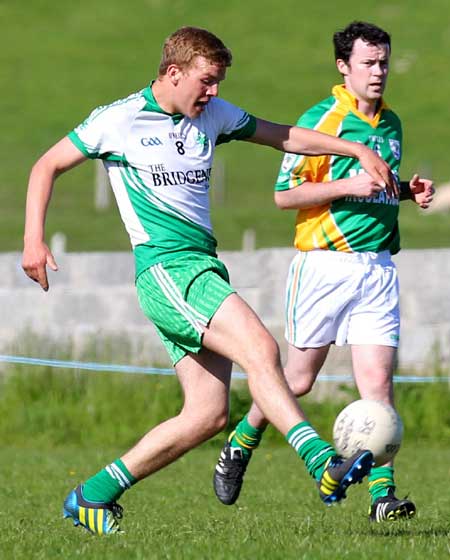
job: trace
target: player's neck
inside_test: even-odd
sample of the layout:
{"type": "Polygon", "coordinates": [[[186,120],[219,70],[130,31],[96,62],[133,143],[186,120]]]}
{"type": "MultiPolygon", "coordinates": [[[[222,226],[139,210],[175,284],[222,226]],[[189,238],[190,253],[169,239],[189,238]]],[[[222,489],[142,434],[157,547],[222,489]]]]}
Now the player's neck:
{"type": "Polygon", "coordinates": [[[153,83],[151,87],[154,99],[161,108],[166,112],[170,114],[174,114],[178,112],[172,100],[171,92],[167,84],[162,80],[156,79],[153,83]]]}
{"type": "Polygon", "coordinates": [[[368,101],[356,99],[358,110],[360,112],[370,119],[374,118],[378,111],[380,106],[381,102],[380,100],[368,101]]]}

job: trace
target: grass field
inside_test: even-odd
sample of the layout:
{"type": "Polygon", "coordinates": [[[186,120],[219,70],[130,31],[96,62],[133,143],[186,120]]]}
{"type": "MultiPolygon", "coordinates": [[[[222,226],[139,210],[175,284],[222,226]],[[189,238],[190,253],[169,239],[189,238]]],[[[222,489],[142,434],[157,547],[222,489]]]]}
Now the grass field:
{"type": "MultiPolygon", "coordinates": [[[[30,167],[40,154],[82,120],[96,106],[118,99],[146,85],[155,75],[163,39],[178,26],[189,24],[207,27],[221,36],[234,53],[234,62],[220,93],[226,98],[261,117],[281,122],[294,122],[302,111],[329,94],[331,85],[340,80],[334,67],[331,41],[332,33],[354,19],[365,19],[386,27],[393,35],[392,69],[386,99],[403,118],[405,146],[402,174],[405,179],[417,170],[431,174],[437,183],[448,181],[447,131],[450,109],[447,101],[450,79],[446,71],[450,37],[447,18],[441,16],[448,12],[448,0],[367,1],[343,0],[337,4],[319,1],[304,8],[295,0],[287,0],[274,6],[269,0],[229,1],[225,4],[200,0],[172,0],[169,4],[160,0],[128,0],[125,17],[121,0],[70,1],[29,0],[25,11],[20,2],[0,2],[0,13],[3,23],[0,52],[2,101],[0,112],[4,133],[0,138],[0,251],[21,251],[25,190],[30,167]]],[[[272,189],[282,155],[272,150],[238,142],[219,149],[216,156],[225,164],[225,201],[213,205],[213,220],[220,250],[239,249],[244,229],[255,228],[257,247],[291,245],[294,213],[277,211],[272,202],[272,189]]],[[[89,163],[59,179],[48,222],[49,237],[58,230],[68,235],[68,251],[128,250],[129,243],[114,205],[104,213],[94,210],[94,166],[89,163]]],[[[448,246],[450,236],[450,221],[446,215],[422,217],[411,203],[404,203],[401,210],[404,248],[448,246]]]]}
{"type": "MultiPolygon", "coordinates": [[[[448,483],[450,472],[450,390],[446,384],[397,386],[397,405],[405,424],[405,438],[397,463],[398,496],[409,495],[418,505],[418,517],[406,523],[375,525],[367,521],[368,496],[365,483],[349,490],[348,499],[338,507],[326,508],[320,501],[313,483],[294,453],[270,426],[260,449],[255,455],[246,477],[246,484],[238,504],[228,508],[217,502],[212,490],[212,472],[224,438],[222,434],[127,492],[121,501],[126,513],[122,523],[125,535],[99,538],[94,537],[62,520],[62,501],[70,489],[124,452],[151,426],[174,414],[180,409],[182,398],[175,378],[86,373],[16,366],[0,376],[0,558],[6,560],[71,558],[190,559],[313,559],[345,558],[363,560],[376,558],[443,559],[449,556],[448,483]]],[[[314,402],[305,398],[304,406],[315,426],[324,437],[330,439],[333,420],[343,404],[336,401],[314,402]]],[[[244,382],[233,386],[231,398],[231,426],[248,410],[250,399],[244,382]]],[[[355,397],[354,389],[347,389],[347,402],[355,397]]]]}
{"type": "Polygon", "coordinates": [[[71,487],[119,454],[121,450],[72,447],[45,448],[4,446],[0,456],[0,465],[3,480],[0,486],[0,554],[5,560],[75,558],[103,559],[108,558],[147,559],[315,559],[354,559],[363,560],[405,558],[410,560],[443,559],[449,556],[448,486],[450,450],[418,443],[403,448],[398,460],[399,495],[409,494],[418,506],[418,516],[412,521],[378,525],[369,523],[366,516],[368,501],[365,483],[349,489],[347,501],[328,509],[321,503],[313,484],[293,452],[286,447],[263,446],[253,459],[240,500],[235,506],[227,507],[216,501],[211,484],[212,472],[220,447],[206,446],[190,453],[175,464],[135,487],[122,498],[125,514],[121,524],[126,534],[109,537],[94,537],[61,518],[62,500],[71,487]]]}

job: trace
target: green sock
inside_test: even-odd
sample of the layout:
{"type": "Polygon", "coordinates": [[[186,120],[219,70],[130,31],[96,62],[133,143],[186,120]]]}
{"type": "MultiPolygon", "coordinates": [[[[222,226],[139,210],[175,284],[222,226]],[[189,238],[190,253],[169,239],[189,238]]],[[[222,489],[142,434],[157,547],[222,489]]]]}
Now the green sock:
{"type": "Polygon", "coordinates": [[[231,437],[230,442],[233,447],[241,447],[244,458],[248,458],[251,456],[252,450],[258,447],[265,429],[265,427],[261,429],[253,427],[248,421],[248,415],[246,415],[239,423],[231,437]]]}
{"type": "Polygon", "coordinates": [[[393,467],[373,467],[368,477],[369,487],[369,491],[371,498],[371,503],[374,503],[378,498],[386,496],[390,488],[395,493],[394,472],[393,467]]]}
{"type": "Polygon", "coordinates": [[[82,493],[84,498],[89,501],[109,503],[117,500],[123,493],[126,490],[136,483],[137,479],[131,474],[119,458],[112,463],[87,480],[82,486],[82,493]]]}
{"type": "Polygon", "coordinates": [[[326,465],[328,459],[337,454],[332,446],[323,440],[322,440],[309,423],[305,421],[300,423],[289,430],[286,436],[288,443],[295,449],[297,453],[304,461],[309,474],[316,480],[320,480],[326,465]]]}

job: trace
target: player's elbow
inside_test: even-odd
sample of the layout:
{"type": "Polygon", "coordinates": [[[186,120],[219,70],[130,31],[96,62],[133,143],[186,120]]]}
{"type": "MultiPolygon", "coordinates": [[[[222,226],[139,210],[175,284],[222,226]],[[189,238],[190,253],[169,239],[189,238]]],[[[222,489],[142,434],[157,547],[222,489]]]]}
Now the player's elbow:
{"type": "Polygon", "coordinates": [[[31,170],[31,175],[34,177],[43,177],[51,179],[55,179],[58,174],[57,168],[54,163],[52,159],[47,156],[47,154],[45,154],[36,161],[31,170]]]}
{"type": "Polygon", "coordinates": [[[276,205],[279,209],[284,210],[291,209],[292,207],[289,202],[289,199],[285,196],[285,192],[283,191],[281,192],[275,192],[274,197],[274,201],[276,205]]]}

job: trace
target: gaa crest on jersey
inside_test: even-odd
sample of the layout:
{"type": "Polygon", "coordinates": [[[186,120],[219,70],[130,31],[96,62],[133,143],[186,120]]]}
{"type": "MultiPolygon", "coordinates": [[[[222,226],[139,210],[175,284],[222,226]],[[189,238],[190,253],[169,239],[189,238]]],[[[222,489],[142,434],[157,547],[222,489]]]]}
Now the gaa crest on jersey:
{"type": "Polygon", "coordinates": [[[163,143],[159,138],[155,136],[156,137],[145,137],[141,138],[140,142],[143,146],[147,147],[154,146],[158,146],[163,145],[163,143]]]}
{"type": "Polygon", "coordinates": [[[284,173],[289,173],[292,168],[297,157],[298,157],[297,154],[287,153],[284,156],[281,167],[281,171],[284,173]]]}
{"type": "Polygon", "coordinates": [[[205,146],[207,145],[209,141],[208,137],[204,132],[198,131],[196,142],[198,145],[205,146]]]}
{"type": "Polygon", "coordinates": [[[389,139],[389,145],[392,153],[396,160],[400,160],[401,156],[401,150],[400,143],[398,140],[394,139],[389,139]]]}

